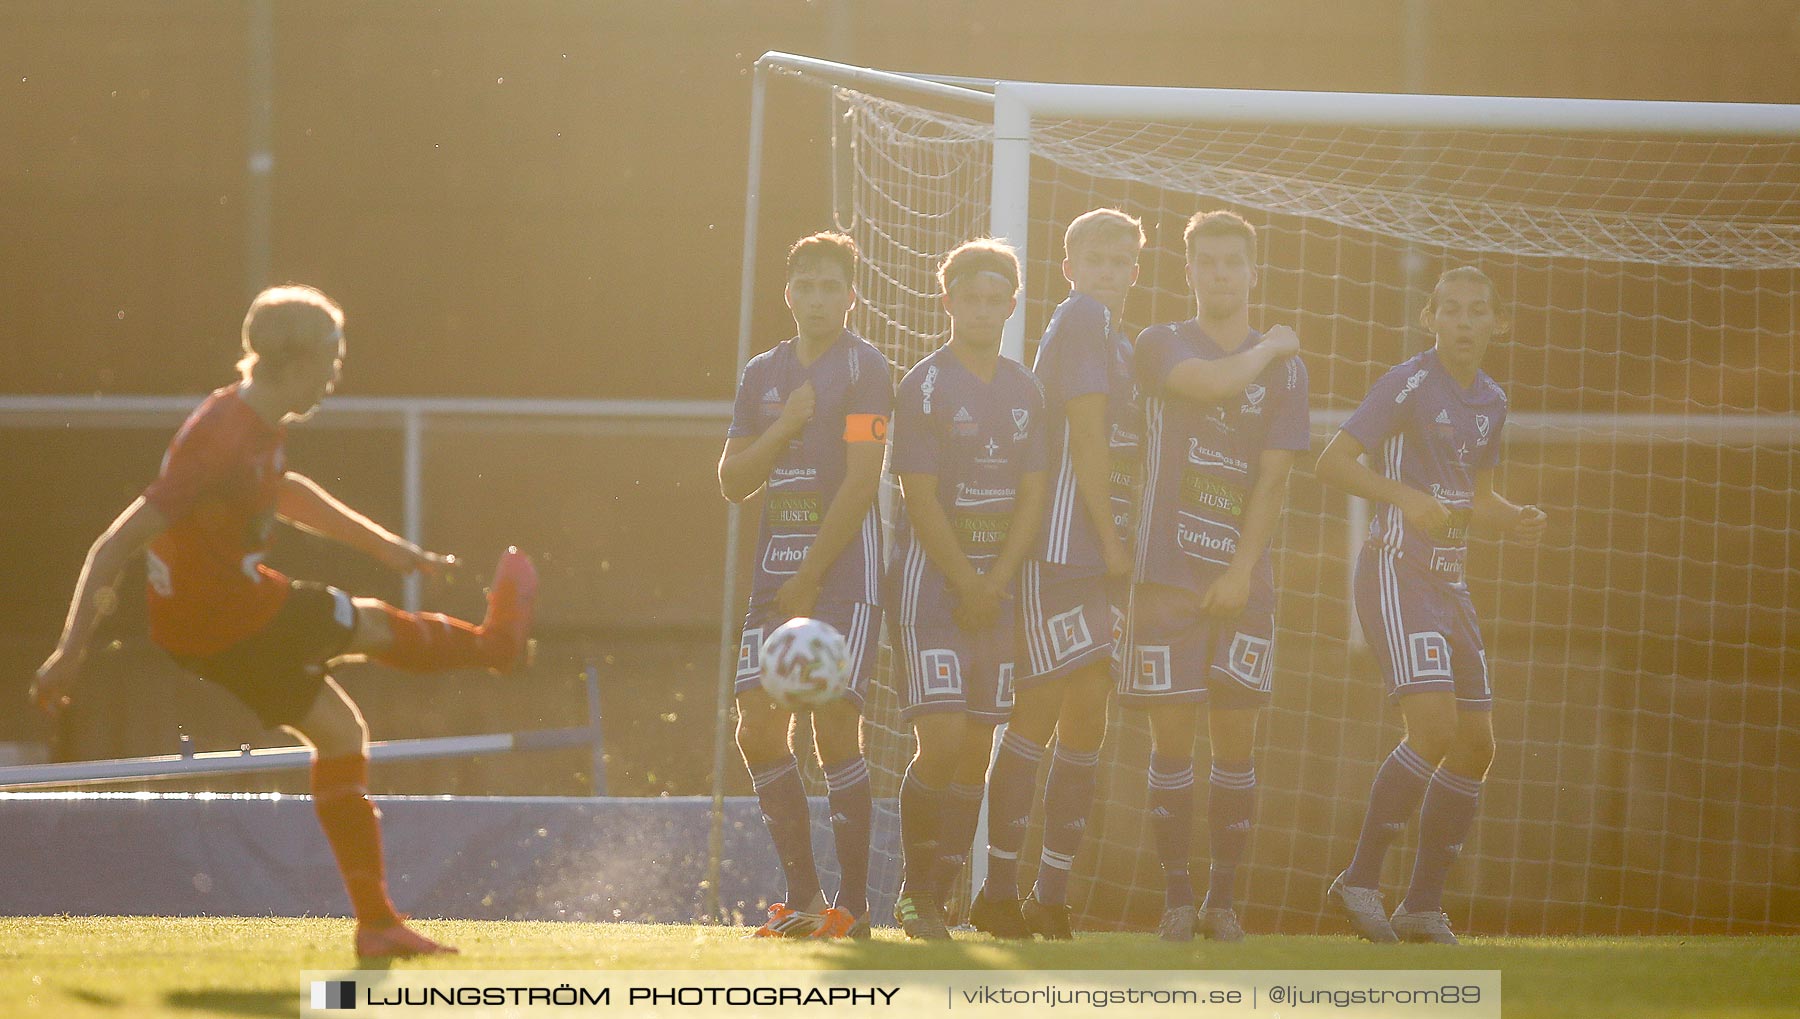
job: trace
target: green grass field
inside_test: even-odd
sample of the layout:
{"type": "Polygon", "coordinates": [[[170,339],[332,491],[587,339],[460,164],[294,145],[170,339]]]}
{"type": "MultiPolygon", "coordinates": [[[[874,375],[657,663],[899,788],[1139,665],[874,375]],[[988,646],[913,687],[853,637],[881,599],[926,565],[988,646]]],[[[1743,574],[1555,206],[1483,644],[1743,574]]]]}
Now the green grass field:
{"type": "MultiPolygon", "coordinates": [[[[1151,935],[1089,934],[1070,944],[1004,944],[970,933],[951,945],[908,944],[894,931],[879,931],[873,943],[746,942],[742,929],[694,926],[437,920],[420,928],[460,946],[464,954],[444,960],[404,962],[397,966],[450,969],[1021,969],[1500,969],[1505,1017],[1800,1017],[1800,937],[1484,938],[1456,948],[1369,945],[1348,937],[1257,936],[1238,946],[1164,944],[1151,935]]],[[[294,1016],[298,971],[352,969],[348,921],[332,919],[146,918],[0,918],[0,1015],[57,1017],[294,1016]]]]}

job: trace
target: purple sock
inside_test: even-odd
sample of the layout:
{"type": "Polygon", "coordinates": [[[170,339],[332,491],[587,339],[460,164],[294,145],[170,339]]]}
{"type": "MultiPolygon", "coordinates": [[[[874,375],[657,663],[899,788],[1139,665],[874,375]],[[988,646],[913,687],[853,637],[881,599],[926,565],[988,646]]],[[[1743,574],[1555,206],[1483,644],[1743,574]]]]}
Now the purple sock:
{"type": "Polygon", "coordinates": [[[785,902],[793,909],[806,909],[821,892],[811,849],[811,826],[807,803],[796,760],[791,756],[752,773],[752,783],[783,868],[786,885],[785,902]]]}
{"type": "Polygon", "coordinates": [[[1040,902],[1051,905],[1066,905],[1068,880],[1074,859],[1081,846],[1095,793],[1099,755],[1098,751],[1080,752],[1065,749],[1059,745],[1053,756],[1045,791],[1045,820],[1042,854],[1033,894],[1040,902]]]}
{"type": "Polygon", "coordinates": [[[841,875],[838,893],[833,905],[859,918],[865,917],[868,909],[867,893],[872,821],[872,799],[866,759],[859,755],[827,768],[825,774],[834,839],[841,875]]]}
{"type": "Polygon", "coordinates": [[[1205,904],[1209,908],[1232,908],[1236,869],[1244,854],[1251,830],[1256,796],[1256,777],[1252,761],[1247,759],[1239,762],[1213,762],[1209,777],[1208,819],[1211,860],[1209,883],[1205,904]]]}
{"type": "Polygon", "coordinates": [[[1017,899],[1018,855],[1025,839],[1035,791],[1037,769],[1046,749],[1007,728],[989,773],[987,806],[988,826],[988,870],[984,886],[984,893],[993,899],[1017,899]]]}
{"type": "Polygon", "coordinates": [[[903,892],[921,892],[929,889],[931,876],[939,854],[938,831],[944,796],[943,790],[930,788],[915,778],[910,765],[901,785],[898,805],[900,821],[903,861],[903,892]]]}
{"type": "Polygon", "coordinates": [[[1154,840],[1165,878],[1165,907],[1172,908],[1194,904],[1194,894],[1190,876],[1190,843],[1192,820],[1194,775],[1192,758],[1166,758],[1153,751],[1150,759],[1148,775],[1149,790],[1148,801],[1154,840]]]}
{"type": "Polygon", "coordinates": [[[1441,899],[1451,866],[1459,854],[1476,816],[1482,784],[1481,780],[1458,775],[1440,766],[1435,772],[1424,800],[1420,824],[1419,847],[1410,884],[1401,908],[1410,912],[1441,912],[1441,899]]]}
{"type": "Polygon", "coordinates": [[[1346,883],[1355,887],[1380,888],[1382,865],[1388,848],[1417,812],[1434,768],[1405,742],[1401,742],[1390,754],[1379,770],[1372,786],[1367,812],[1354,856],[1344,875],[1346,883]]]}
{"type": "Polygon", "coordinates": [[[940,903],[947,901],[971,850],[975,831],[980,821],[985,784],[953,784],[946,791],[941,801],[939,857],[931,878],[931,890],[940,903]]]}

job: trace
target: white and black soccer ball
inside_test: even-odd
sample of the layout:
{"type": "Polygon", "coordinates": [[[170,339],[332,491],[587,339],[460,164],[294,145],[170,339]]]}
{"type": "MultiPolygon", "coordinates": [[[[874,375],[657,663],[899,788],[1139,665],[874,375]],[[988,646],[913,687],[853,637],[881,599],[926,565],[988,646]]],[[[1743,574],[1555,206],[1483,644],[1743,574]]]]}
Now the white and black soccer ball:
{"type": "Polygon", "coordinates": [[[841,696],[850,684],[852,667],[847,642],[837,629],[822,620],[800,617],[779,626],[765,641],[760,651],[761,683],[776,705],[788,710],[802,710],[820,706],[841,696]]]}

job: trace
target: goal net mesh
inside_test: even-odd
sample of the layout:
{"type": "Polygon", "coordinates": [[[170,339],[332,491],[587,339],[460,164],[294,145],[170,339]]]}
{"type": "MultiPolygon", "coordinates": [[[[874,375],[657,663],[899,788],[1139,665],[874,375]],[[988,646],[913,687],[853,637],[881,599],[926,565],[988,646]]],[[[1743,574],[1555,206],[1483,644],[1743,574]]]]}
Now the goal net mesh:
{"type": "MultiPolygon", "coordinates": [[[[1492,665],[1498,750],[1477,823],[1452,878],[1445,905],[1458,928],[1491,933],[1800,931],[1800,669],[1795,526],[1797,284],[1800,270],[1800,145],[1779,141],[1361,128],[1246,127],[1108,119],[1034,122],[1025,290],[1027,364],[1051,310],[1066,296],[1061,233],[1075,215],[1105,205],[1141,216],[1150,239],[1124,316],[1129,331],[1191,316],[1180,233],[1193,211],[1227,207],[1250,219],[1262,236],[1253,324],[1295,326],[1311,376],[1315,452],[1383,370],[1430,345],[1417,315],[1441,269],[1476,264],[1496,280],[1513,309],[1513,330],[1490,350],[1484,366],[1509,393],[1512,416],[1496,487],[1550,513],[1548,539],[1536,550],[1478,540],[1468,570],[1492,665]]],[[[1339,930],[1320,910],[1326,885],[1351,857],[1373,773],[1402,732],[1354,623],[1348,592],[1362,517],[1342,494],[1320,488],[1303,457],[1274,552],[1280,593],[1274,701],[1258,732],[1258,821],[1238,887],[1240,913],[1251,932],[1339,930]]],[[[843,88],[832,89],[833,212],[864,252],[854,326],[904,370],[948,338],[932,274],[948,249],[989,232],[993,124],[843,88]]],[[[1143,716],[1112,708],[1096,807],[1070,890],[1078,925],[1098,929],[1153,928],[1161,908],[1161,878],[1145,811],[1148,732],[1143,716]]],[[[900,875],[894,799],[912,742],[899,724],[889,654],[869,707],[868,748],[879,803],[873,901],[890,903],[900,875]]],[[[1383,882],[1392,903],[1411,869],[1409,842],[1390,854],[1383,882]]],[[[1196,792],[1195,873],[1205,868],[1204,781],[1196,792]]],[[[1036,861],[1035,829],[1020,860],[1036,861]]]]}

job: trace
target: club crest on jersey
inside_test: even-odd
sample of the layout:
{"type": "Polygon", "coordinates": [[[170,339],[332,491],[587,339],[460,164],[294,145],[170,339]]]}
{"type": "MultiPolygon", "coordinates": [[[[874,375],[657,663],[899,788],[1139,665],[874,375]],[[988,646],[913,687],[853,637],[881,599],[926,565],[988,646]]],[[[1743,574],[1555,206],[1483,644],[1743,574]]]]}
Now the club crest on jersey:
{"type": "Polygon", "coordinates": [[[977,424],[966,407],[959,407],[952,421],[954,432],[960,437],[973,437],[977,431],[977,424]]]}
{"type": "Polygon", "coordinates": [[[1013,408],[1011,412],[1015,428],[1014,441],[1023,441],[1027,435],[1029,420],[1029,411],[1025,408],[1013,408]]]}
{"type": "Polygon", "coordinates": [[[1484,444],[1489,435],[1491,423],[1489,417],[1483,414],[1477,414],[1475,417],[1476,428],[1480,442],[1484,444]]]}
{"type": "Polygon", "coordinates": [[[1251,415],[1261,415],[1261,407],[1266,395],[1266,389],[1263,385],[1253,383],[1244,390],[1246,402],[1240,409],[1240,414],[1251,415]]]}

